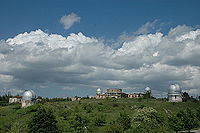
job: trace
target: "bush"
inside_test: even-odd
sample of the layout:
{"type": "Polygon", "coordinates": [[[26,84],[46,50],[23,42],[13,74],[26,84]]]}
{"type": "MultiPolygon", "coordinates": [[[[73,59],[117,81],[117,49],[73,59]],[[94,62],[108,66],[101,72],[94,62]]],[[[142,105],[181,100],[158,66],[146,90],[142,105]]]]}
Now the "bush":
{"type": "Polygon", "coordinates": [[[4,101],[0,101],[0,106],[5,106],[10,105],[8,103],[4,101]]]}
{"type": "Polygon", "coordinates": [[[183,123],[183,128],[184,130],[188,130],[190,132],[191,129],[198,127],[198,121],[196,117],[196,114],[193,112],[188,108],[186,110],[182,111],[180,111],[177,115],[177,116],[183,123]]]}
{"type": "Polygon", "coordinates": [[[120,115],[117,119],[117,123],[122,127],[123,131],[124,131],[128,130],[131,126],[131,120],[129,116],[129,115],[124,112],[122,113],[120,113],[120,115]]]}
{"type": "Polygon", "coordinates": [[[196,115],[198,120],[200,121],[200,108],[196,110],[196,115]]]}
{"type": "Polygon", "coordinates": [[[183,122],[181,121],[182,120],[177,117],[177,116],[173,116],[169,118],[169,128],[176,132],[176,133],[181,130],[183,129],[183,122]]]}
{"type": "Polygon", "coordinates": [[[177,132],[181,130],[188,130],[190,132],[191,129],[198,127],[198,120],[196,114],[193,112],[188,108],[187,109],[179,112],[174,116],[170,118],[169,119],[169,125],[170,129],[171,129],[177,132]]]}
{"type": "Polygon", "coordinates": [[[166,132],[166,127],[163,125],[165,125],[164,121],[164,117],[155,110],[154,108],[150,107],[144,107],[141,109],[137,109],[134,115],[133,120],[133,125],[132,132],[136,132],[145,133],[147,132],[152,133],[157,133],[166,132]]]}
{"type": "Polygon", "coordinates": [[[42,107],[41,106],[38,110],[33,116],[31,120],[28,125],[29,131],[31,133],[58,133],[57,122],[52,112],[53,111],[47,110],[46,110],[42,107]]]}
{"type": "Polygon", "coordinates": [[[129,115],[124,112],[119,114],[121,115],[116,119],[118,120],[114,121],[107,126],[105,130],[106,130],[107,133],[123,133],[129,129],[131,128],[131,120],[129,116],[129,115]]]}
{"type": "Polygon", "coordinates": [[[90,104],[85,104],[83,107],[83,108],[86,112],[87,113],[91,113],[93,108],[92,107],[90,104]]]}
{"type": "Polygon", "coordinates": [[[98,105],[103,105],[103,103],[101,102],[99,102],[98,105]]]}
{"type": "Polygon", "coordinates": [[[123,127],[120,125],[114,122],[110,124],[111,125],[106,126],[105,131],[107,133],[123,133],[123,127]]]}
{"type": "Polygon", "coordinates": [[[72,112],[69,110],[64,111],[66,110],[62,111],[61,110],[60,116],[62,116],[64,120],[68,120],[70,115],[71,115],[72,112]]]}
{"type": "Polygon", "coordinates": [[[118,107],[120,106],[116,103],[113,103],[112,106],[114,107],[118,107]]]}
{"type": "Polygon", "coordinates": [[[96,126],[100,126],[99,127],[104,125],[106,123],[105,118],[102,114],[101,116],[97,116],[94,121],[94,125],[96,126]]]}
{"type": "Polygon", "coordinates": [[[72,129],[77,133],[87,133],[89,130],[88,122],[89,124],[88,120],[78,115],[76,115],[74,119],[70,122],[71,126],[72,129]]]}

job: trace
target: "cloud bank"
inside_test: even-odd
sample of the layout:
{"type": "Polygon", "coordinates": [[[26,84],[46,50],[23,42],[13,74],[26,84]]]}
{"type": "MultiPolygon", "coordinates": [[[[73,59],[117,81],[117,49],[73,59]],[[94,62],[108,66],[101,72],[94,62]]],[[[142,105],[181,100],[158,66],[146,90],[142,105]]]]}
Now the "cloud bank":
{"type": "Polygon", "coordinates": [[[182,89],[194,94],[199,93],[200,87],[199,79],[200,79],[200,29],[196,29],[183,25],[171,29],[168,34],[164,35],[160,31],[153,34],[137,35],[127,41],[123,42],[121,47],[117,49],[113,49],[102,41],[93,37],[88,37],[81,33],[75,34],[73,33],[66,37],[56,34],[50,34],[46,33],[41,30],[32,31],[29,33],[26,32],[9,39],[0,41],[0,88],[37,88],[41,89],[46,88],[54,88],[55,92],[62,89],[67,91],[70,90],[94,90],[90,93],[94,95],[96,87],[109,88],[126,88],[125,91],[135,92],[136,91],[143,91],[146,86],[151,87],[156,96],[160,94],[160,96],[165,95],[170,84],[174,83],[178,83],[182,89]]]}
{"type": "Polygon", "coordinates": [[[62,16],[60,20],[60,23],[64,25],[64,29],[67,30],[72,27],[74,23],[79,22],[80,22],[80,20],[81,18],[77,15],[74,13],[70,13],[72,14],[62,16]]]}

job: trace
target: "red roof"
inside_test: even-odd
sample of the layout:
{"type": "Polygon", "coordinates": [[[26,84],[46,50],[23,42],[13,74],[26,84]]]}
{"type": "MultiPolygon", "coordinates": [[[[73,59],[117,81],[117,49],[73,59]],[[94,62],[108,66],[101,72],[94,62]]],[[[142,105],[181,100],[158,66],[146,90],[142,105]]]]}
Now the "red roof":
{"type": "Polygon", "coordinates": [[[22,98],[22,96],[15,96],[12,98],[22,98]]]}

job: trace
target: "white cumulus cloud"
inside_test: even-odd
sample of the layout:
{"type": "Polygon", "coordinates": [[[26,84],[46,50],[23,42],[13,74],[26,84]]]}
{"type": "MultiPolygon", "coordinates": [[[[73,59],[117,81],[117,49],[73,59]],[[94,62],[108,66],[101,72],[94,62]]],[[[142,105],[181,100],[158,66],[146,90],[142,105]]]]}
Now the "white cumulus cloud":
{"type": "Polygon", "coordinates": [[[70,13],[72,14],[65,15],[61,17],[60,22],[60,23],[64,25],[64,29],[66,30],[70,28],[70,26],[71,28],[73,24],[77,22],[81,22],[80,21],[81,18],[77,15],[74,13],[70,13]]]}
{"type": "Polygon", "coordinates": [[[153,92],[162,94],[167,93],[170,84],[178,82],[183,90],[196,90],[191,93],[199,93],[200,66],[199,57],[200,59],[200,36],[199,29],[195,29],[184,25],[182,26],[178,26],[170,30],[168,34],[165,34],[158,32],[150,34],[140,35],[135,35],[132,39],[123,42],[121,47],[117,49],[114,49],[107,45],[102,41],[93,37],[88,37],[81,33],[77,34],[73,33],[66,37],[56,34],[48,34],[41,30],[32,31],[28,33],[26,32],[9,39],[0,41],[0,88],[38,88],[38,92],[51,88],[55,93],[60,92],[56,89],[71,91],[75,91],[77,95],[81,92],[90,95],[95,94],[95,90],[97,87],[108,88],[131,88],[127,90],[133,92],[137,89],[141,92],[147,86],[151,87],[153,92]]]}

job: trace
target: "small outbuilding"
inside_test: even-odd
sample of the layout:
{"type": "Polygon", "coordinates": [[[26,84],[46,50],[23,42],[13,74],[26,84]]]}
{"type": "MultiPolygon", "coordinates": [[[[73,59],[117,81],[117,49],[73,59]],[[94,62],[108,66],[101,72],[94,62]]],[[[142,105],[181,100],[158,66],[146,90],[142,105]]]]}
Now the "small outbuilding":
{"type": "Polygon", "coordinates": [[[10,104],[15,103],[21,103],[22,97],[23,96],[14,96],[10,98],[9,97],[9,102],[10,104]]]}

